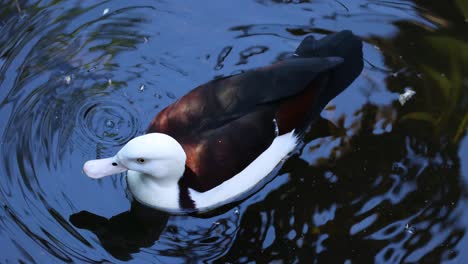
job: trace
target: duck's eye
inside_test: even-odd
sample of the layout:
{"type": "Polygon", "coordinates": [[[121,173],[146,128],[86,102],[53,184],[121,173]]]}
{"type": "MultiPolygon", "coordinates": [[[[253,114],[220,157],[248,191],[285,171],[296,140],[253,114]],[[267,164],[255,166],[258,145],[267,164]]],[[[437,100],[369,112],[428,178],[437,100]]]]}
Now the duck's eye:
{"type": "Polygon", "coordinates": [[[118,165],[115,161],[114,163],[113,161],[112,166],[118,166],[118,165]]]}
{"type": "Polygon", "coordinates": [[[138,158],[137,161],[139,163],[144,163],[145,161],[146,160],[142,158],[138,158]]]}

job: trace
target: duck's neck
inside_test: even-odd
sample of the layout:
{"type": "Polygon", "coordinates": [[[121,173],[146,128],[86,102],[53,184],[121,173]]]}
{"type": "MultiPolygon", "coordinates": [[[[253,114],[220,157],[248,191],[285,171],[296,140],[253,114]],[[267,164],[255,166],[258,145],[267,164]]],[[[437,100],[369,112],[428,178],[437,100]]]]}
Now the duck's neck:
{"type": "Polygon", "coordinates": [[[177,181],[173,180],[155,180],[154,177],[135,171],[129,170],[127,173],[127,181],[128,187],[136,200],[148,206],[167,211],[178,210],[180,209],[179,200],[179,196],[180,190],[177,181]]]}

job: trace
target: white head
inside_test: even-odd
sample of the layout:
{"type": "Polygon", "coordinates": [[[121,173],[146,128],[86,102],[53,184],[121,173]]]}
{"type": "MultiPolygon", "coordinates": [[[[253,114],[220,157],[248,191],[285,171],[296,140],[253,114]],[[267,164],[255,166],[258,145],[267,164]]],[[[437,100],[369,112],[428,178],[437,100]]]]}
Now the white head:
{"type": "Polygon", "coordinates": [[[135,138],[129,141],[114,157],[96,160],[87,161],[84,165],[83,170],[89,177],[97,179],[110,175],[115,174],[129,170],[138,172],[146,178],[160,185],[164,185],[177,183],[182,176],[185,168],[186,155],[181,145],[173,138],[168,135],[160,133],[150,133],[135,138]]]}

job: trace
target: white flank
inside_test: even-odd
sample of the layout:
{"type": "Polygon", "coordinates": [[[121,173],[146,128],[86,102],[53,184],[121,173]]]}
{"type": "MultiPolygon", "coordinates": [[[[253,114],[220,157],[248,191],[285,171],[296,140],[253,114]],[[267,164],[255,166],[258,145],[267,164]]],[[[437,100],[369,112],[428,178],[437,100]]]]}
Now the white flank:
{"type": "Polygon", "coordinates": [[[292,132],[276,137],[267,149],[242,171],[220,185],[206,192],[198,192],[192,189],[189,189],[190,195],[196,206],[199,211],[204,211],[214,207],[231,201],[235,198],[250,190],[270,173],[297,145],[297,137],[292,133],[295,131],[290,131],[292,132]]]}

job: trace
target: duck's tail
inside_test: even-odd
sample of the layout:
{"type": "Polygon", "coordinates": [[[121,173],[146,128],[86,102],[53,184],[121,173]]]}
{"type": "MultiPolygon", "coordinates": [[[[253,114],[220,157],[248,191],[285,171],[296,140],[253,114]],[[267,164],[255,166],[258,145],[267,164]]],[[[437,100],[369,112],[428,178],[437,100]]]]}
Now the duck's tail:
{"type": "Polygon", "coordinates": [[[354,81],[360,74],[363,68],[362,40],[347,29],[340,32],[329,35],[319,40],[315,40],[313,36],[309,36],[304,39],[294,53],[300,57],[340,57],[344,59],[343,63],[331,70],[331,75],[329,76],[328,83],[322,96],[323,102],[328,102],[340,93],[354,81]]]}

